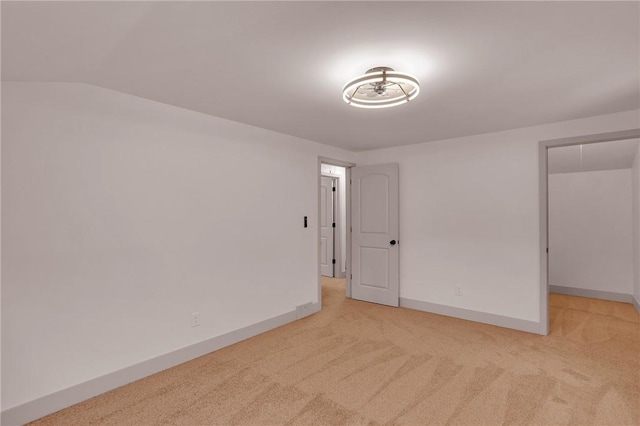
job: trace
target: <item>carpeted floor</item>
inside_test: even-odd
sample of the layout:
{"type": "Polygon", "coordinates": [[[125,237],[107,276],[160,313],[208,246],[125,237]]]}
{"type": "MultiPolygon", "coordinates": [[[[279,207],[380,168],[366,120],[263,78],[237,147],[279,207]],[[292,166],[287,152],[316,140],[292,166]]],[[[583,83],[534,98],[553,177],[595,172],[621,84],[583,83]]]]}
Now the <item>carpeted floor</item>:
{"type": "Polygon", "coordinates": [[[192,425],[217,424],[271,425],[450,424],[484,425],[501,424],[585,424],[638,425],[640,421],[640,316],[631,305],[558,295],[551,295],[551,334],[545,337],[401,308],[393,308],[346,299],[342,280],[326,279],[323,286],[324,309],[320,313],[202,357],[115,390],[34,422],[39,425],[145,425],[168,424],[192,425]]]}

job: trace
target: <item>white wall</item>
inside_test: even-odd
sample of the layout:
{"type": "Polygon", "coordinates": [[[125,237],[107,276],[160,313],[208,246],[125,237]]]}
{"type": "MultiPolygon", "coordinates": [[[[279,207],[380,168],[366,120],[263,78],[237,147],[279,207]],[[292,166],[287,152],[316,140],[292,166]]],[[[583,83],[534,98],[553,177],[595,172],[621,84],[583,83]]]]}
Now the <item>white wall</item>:
{"type": "MultiPolygon", "coordinates": [[[[631,169],[550,174],[548,180],[549,232],[549,284],[568,287],[626,294],[633,294],[633,288],[632,189],[631,169]]],[[[553,147],[548,153],[552,156],[553,147]]]]}
{"type": "Polygon", "coordinates": [[[353,161],[353,154],[327,146],[88,85],[55,83],[3,83],[2,104],[2,248],[2,408],[6,409],[212,337],[294,310],[297,305],[317,301],[317,191],[317,156],[353,161]],[[190,327],[191,312],[200,311],[201,326],[190,327]],[[302,226],[304,215],[310,216],[310,229],[302,226]]]}
{"type": "MultiPolygon", "coordinates": [[[[1,308],[2,304],[2,267],[1,263],[2,255],[2,246],[1,242],[2,238],[2,199],[1,194],[3,186],[2,183],[2,158],[1,154],[2,150],[2,135],[0,135],[0,411],[2,407],[2,388],[1,384],[2,370],[2,340],[1,338],[2,322],[1,308]]],[[[2,106],[0,101],[0,129],[2,128],[2,106]]],[[[2,85],[0,82],[0,100],[2,99],[2,85]]],[[[1,12],[2,7],[0,5],[0,22],[2,21],[1,12]]],[[[0,71],[1,69],[1,63],[0,65],[0,71]]]]}
{"type": "Polygon", "coordinates": [[[398,162],[400,169],[400,297],[537,322],[540,318],[539,199],[538,142],[543,140],[631,129],[640,127],[639,110],[520,129],[359,153],[356,158],[357,165],[398,162]],[[463,296],[455,296],[454,286],[462,286],[463,296]]]}
{"type": "Polygon", "coordinates": [[[337,208],[339,217],[338,224],[339,243],[338,258],[338,263],[340,266],[340,276],[344,278],[346,271],[346,234],[345,230],[346,222],[346,169],[343,167],[326,164],[321,164],[321,174],[328,176],[334,176],[338,177],[338,201],[337,208]]]}
{"type": "Polygon", "coordinates": [[[636,301],[636,307],[640,307],[640,147],[639,147],[635,157],[632,169],[632,210],[633,232],[634,258],[633,256],[634,280],[634,289],[633,293],[636,301]]]}

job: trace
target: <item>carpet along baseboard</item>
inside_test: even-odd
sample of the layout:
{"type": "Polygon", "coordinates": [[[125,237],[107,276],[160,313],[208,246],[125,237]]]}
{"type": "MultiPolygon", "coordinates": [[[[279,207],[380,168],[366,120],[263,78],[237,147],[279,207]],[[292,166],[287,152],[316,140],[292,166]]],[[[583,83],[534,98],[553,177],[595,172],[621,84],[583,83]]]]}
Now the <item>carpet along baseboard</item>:
{"type": "Polygon", "coordinates": [[[59,391],[2,411],[0,423],[4,426],[21,425],[40,418],[111,390],[223,348],[320,311],[321,307],[320,303],[308,304],[307,310],[302,315],[296,309],[246,327],[193,344],[108,374],[59,391]]]}
{"type": "Polygon", "coordinates": [[[596,290],[583,289],[556,285],[549,285],[549,292],[552,293],[576,296],[588,298],[592,298],[612,301],[628,303],[634,304],[636,301],[633,295],[621,293],[596,290]]]}
{"type": "Polygon", "coordinates": [[[540,324],[536,322],[509,317],[488,313],[471,310],[411,299],[404,298],[400,298],[400,306],[421,311],[473,321],[537,334],[540,334],[540,324]]]}

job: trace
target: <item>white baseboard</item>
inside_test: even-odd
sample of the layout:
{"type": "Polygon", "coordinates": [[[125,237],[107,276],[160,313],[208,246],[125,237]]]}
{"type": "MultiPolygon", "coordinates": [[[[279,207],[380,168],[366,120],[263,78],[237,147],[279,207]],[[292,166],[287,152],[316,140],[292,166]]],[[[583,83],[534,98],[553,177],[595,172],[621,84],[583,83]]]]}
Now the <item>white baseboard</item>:
{"type": "Polygon", "coordinates": [[[300,319],[318,312],[321,310],[321,305],[319,302],[313,303],[309,302],[305,304],[296,307],[296,319],[300,319]]]}
{"type": "Polygon", "coordinates": [[[540,324],[536,322],[471,310],[428,302],[404,298],[400,298],[400,306],[408,308],[436,314],[448,316],[476,322],[478,322],[508,328],[531,333],[540,334],[540,324]]]}
{"type": "Polygon", "coordinates": [[[634,296],[633,300],[633,304],[638,313],[640,313],[640,301],[636,298],[634,296]]]}
{"type": "Polygon", "coordinates": [[[320,311],[321,303],[308,303],[301,316],[296,309],[249,326],[193,344],[105,375],[22,404],[2,411],[0,421],[3,426],[22,425],[106,392],[172,367],[281,326],[320,311]]]}
{"type": "Polygon", "coordinates": [[[576,296],[588,298],[592,298],[612,301],[628,303],[634,304],[636,301],[633,295],[629,294],[620,293],[596,290],[583,289],[563,286],[553,285],[549,285],[549,292],[552,293],[576,296]]]}

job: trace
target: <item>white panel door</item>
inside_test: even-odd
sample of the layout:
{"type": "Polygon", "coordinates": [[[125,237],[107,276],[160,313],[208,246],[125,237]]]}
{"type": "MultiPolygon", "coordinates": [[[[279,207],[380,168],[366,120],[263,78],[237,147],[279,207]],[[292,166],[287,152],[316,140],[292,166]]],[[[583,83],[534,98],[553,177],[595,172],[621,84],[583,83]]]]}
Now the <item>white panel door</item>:
{"type": "Polygon", "coordinates": [[[321,177],[320,198],[321,207],[320,210],[320,226],[321,230],[320,247],[320,263],[321,275],[330,277],[334,277],[334,217],[333,198],[334,178],[326,177],[321,177]]]}
{"type": "Polygon", "coordinates": [[[357,167],[351,168],[352,226],[352,298],[397,307],[399,303],[399,215],[398,163],[372,166],[357,167]]]}

